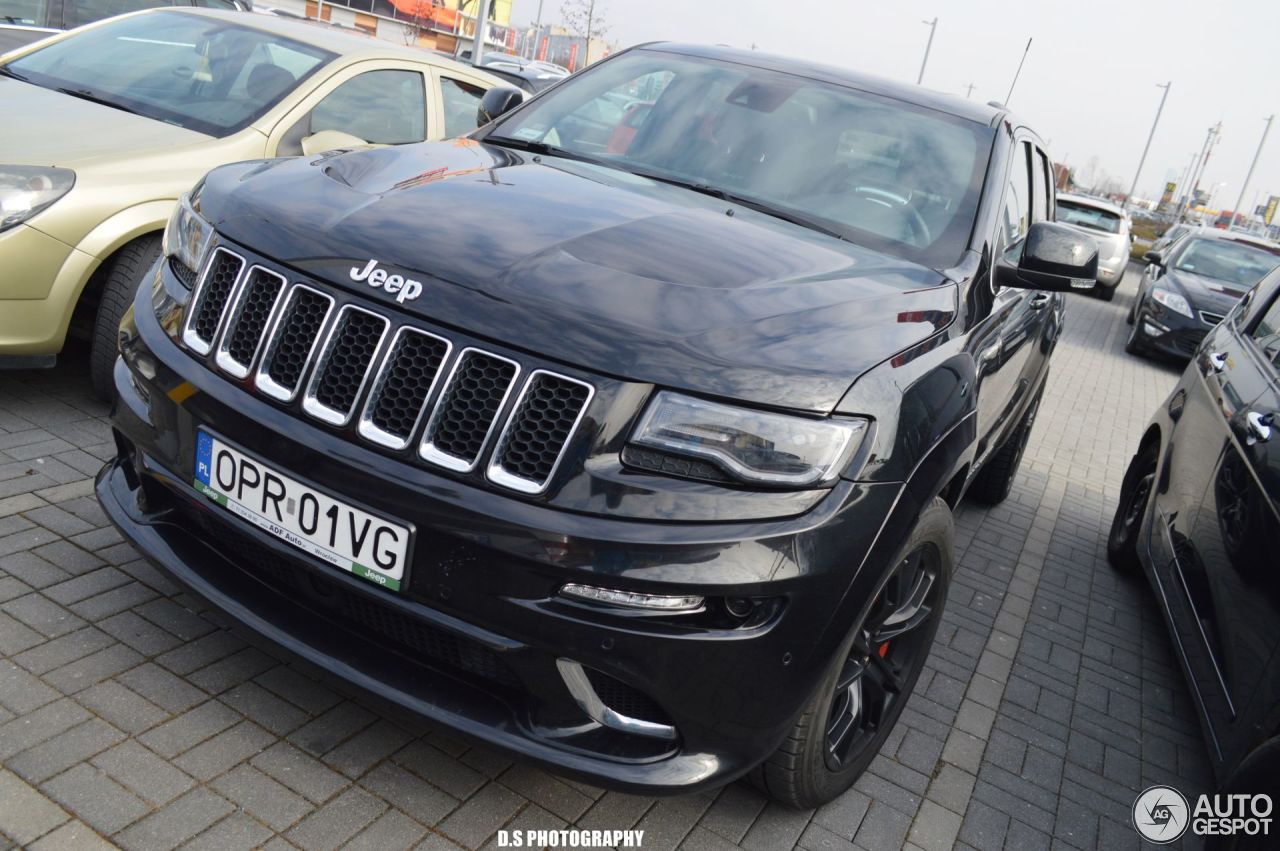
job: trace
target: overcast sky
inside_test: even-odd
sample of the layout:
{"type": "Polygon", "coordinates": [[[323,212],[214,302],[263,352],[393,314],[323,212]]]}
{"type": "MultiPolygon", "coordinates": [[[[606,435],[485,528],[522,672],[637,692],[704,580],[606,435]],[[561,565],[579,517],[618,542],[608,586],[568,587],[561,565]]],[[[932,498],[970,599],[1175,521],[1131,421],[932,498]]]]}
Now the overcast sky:
{"type": "MultiPolygon", "coordinates": [[[[1157,198],[1166,180],[1177,180],[1204,142],[1207,128],[1221,119],[1223,132],[1199,186],[1206,191],[1219,182],[1215,207],[1233,207],[1269,115],[1280,110],[1280,3],[1275,0],[1184,0],[1046,2],[1042,0],[928,0],[924,2],[869,2],[858,0],[596,0],[619,46],[660,39],[725,44],[811,59],[910,82],[916,80],[929,32],[922,20],[939,18],[923,85],[963,97],[967,84],[974,83],[973,99],[1004,100],[1028,37],[1034,41],[1009,105],[1048,141],[1054,159],[1075,168],[1077,179],[1090,179],[1090,161],[1129,188],[1162,93],[1155,85],[1171,80],[1173,84],[1138,186],[1138,195],[1157,198]]],[[[1275,126],[1244,198],[1247,209],[1260,192],[1280,194],[1280,126],[1275,126]]],[[[513,21],[519,25],[533,20],[539,0],[514,0],[513,21]]],[[[544,0],[543,20],[559,21],[561,0],[544,0]]]]}

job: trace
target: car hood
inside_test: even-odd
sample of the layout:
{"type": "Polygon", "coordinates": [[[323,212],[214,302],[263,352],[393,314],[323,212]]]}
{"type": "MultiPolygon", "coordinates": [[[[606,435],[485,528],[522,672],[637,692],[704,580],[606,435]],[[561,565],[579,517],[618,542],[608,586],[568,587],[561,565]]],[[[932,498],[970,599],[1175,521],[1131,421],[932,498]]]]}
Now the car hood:
{"type": "Polygon", "coordinates": [[[1171,269],[1163,280],[1174,284],[1195,310],[1202,310],[1221,315],[1225,315],[1250,288],[1196,274],[1192,272],[1171,269]]]}
{"type": "Polygon", "coordinates": [[[0,77],[0,100],[7,115],[21,118],[0,123],[0,162],[23,165],[74,167],[94,160],[119,157],[123,153],[135,156],[210,141],[208,136],[152,119],[10,78],[0,77]]]}
{"type": "Polygon", "coordinates": [[[466,139],[321,157],[228,166],[209,174],[200,198],[201,209],[223,236],[319,279],[499,343],[596,372],[713,395],[803,410],[830,412],[860,373],[949,324],[956,311],[955,288],[939,273],[717,199],[603,167],[556,158],[528,156],[466,139]],[[421,296],[397,306],[394,295],[351,280],[369,261],[422,283],[421,296]]]}

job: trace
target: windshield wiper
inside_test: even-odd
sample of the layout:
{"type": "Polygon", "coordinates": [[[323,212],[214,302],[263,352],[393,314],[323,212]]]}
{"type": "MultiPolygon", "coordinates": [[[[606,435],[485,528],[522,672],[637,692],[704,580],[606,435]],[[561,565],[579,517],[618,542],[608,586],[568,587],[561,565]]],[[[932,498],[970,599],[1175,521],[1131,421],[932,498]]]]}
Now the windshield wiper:
{"type": "Polygon", "coordinates": [[[541,155],[552,156],[616,168],[612,163],[570,150],[539,141],[519,139],[513,137],[488,135],[480,141],[498,146],[512,149],[526,151],[541,155]]]}
{"type": "Polygon", "coordinates": [[[0,74],[24,82],[30,82],[28,78],[12,70],[8,65],[0,66],[0,74]]]}
{"type": "Polygon", "coordinates": [[[116,109],[132,114],[140,114],[138,111],[122,104],[96,95],[86,89],[76,89],[68,87],[54,87],[55,91],[71,96],[116,109]]]}
{"type": "Polygon", "coordinates": [[[626,169],[637,175],[659,182],[684,188],[760,212],[766,215],[819,232],[838,239],[845,240],[844,234],[827,226],[812,218],[786,209],[777,207],[755,198],[735,194],[704,183],[640,169],[626,169]]]}

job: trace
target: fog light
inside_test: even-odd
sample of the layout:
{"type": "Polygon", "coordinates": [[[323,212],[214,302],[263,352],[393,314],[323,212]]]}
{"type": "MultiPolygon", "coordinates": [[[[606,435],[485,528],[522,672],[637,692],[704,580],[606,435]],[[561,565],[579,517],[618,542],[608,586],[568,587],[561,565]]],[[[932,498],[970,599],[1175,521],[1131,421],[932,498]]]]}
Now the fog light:
{"type": "Polygon", "coordinates": [[[621,591],[577,584],[566,584],[559,590],[562,595],[583,600],[628,608],[670,613],[700,611],[704,605],[704,598],[696,595],[655,595],[643,593],[621,591]]]}
{"type": "Polygon", "coordinates": [[[1149,321],[1144,321],[1142,324],[1143,333],[1147,336],[1152,337],[1160,336],[1168,330],[1149,321]]]}

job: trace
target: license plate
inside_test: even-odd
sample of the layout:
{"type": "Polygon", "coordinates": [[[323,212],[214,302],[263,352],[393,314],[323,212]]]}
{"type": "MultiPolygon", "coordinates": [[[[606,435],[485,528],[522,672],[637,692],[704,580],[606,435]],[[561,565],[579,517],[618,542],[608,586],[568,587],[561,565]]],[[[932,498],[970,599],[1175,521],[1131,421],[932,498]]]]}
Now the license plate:
{"type": "Polygon", "coordinates": [[[235,449],[202,430],[198,432],[194,488],[225,509],[307,553],[394,591],[400,591],[411,538],[410,529],[362,510],[308,486],[235,449]]]}

